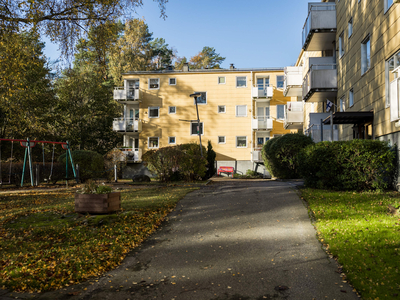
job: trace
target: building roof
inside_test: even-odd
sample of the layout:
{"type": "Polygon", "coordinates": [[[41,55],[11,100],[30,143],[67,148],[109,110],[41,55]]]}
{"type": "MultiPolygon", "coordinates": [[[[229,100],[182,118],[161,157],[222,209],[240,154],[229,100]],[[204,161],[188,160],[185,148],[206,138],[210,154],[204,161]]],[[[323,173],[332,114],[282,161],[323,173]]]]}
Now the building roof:
{"type": "Polygon", "coordinates": [[[284,68],[276,67],[278,68],[245,68],[223,69],[189,69],[189,71],[177,70],[169,70],[165,69],[165,70],[142,71],[132,71],[125,73],[121,74],[124,75],[129,75],[136,74],[134,75],[156,74],[182,74],[205,73],[219,73],[252,72],[273,72],[284,71],[284,68]]]}

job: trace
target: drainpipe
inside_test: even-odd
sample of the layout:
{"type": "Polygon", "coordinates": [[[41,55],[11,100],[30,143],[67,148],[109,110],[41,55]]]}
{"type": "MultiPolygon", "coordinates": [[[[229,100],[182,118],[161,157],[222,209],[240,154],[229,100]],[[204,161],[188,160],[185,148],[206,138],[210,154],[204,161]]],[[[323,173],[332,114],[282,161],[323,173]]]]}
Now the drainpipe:
{"type": "Polygon", "coordinates": [[[251,144],[251,161],[253,161],[254,147],[254,139],[253,137],[254,133],[252,128],[253,112],[253,99],[252,95],[253,83],[253,71],[251,71],[250,82],[251,80],[250,89],[250,96],[251,102],[250,100],[251,106],[250,105],[251,113],[250,111],[251,118],[250,122],[251,136],[252,141],[251,144]]]}

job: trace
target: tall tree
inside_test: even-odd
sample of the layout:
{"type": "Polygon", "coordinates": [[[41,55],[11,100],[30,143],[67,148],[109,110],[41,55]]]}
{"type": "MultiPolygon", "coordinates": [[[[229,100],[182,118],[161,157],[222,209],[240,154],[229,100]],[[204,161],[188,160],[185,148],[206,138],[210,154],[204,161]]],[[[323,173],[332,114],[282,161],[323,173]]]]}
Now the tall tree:
{"type": "Polygon", "coordinates": [[[167,45],[164,38],[157,38],[150,42],[150,43],[153,59],[153,68],[157,70],[158,69],[163,69],[172,64],[172,61],[175,56],[174,54],[174,50],[167,45]]]}
{"type": "Polygon", "coordinates": [[[201,52],[191,58],[189,62],[190,66],[195,69],[203,69],[207,68],[212,69],[220,69],[220,65],[225,59],[225,57],[220,56],[220,54],[216,52],[215,48],[204,46],[201,52]]]}
{"type": "Polygon", "coordinates": [[[50,125],[53,121],[52,108],[55,102],[55,96],[52,87],[52,78],[46,58],[43,53],[44,44],[39,41],[39,36],[35,33],[8,31],[4,31],[0,38],[0,137],[6,137],[23,138],[27,136],[34,138],[42,138],[48,135],[50,131],[50,125]]]}
{"type": "MultiPolygon", "coordinates": [[[[34,1],[18,0],[0,0],[0,29],[3,30],[11,28],[35,31],[47,35],[54,42],[59,43],[64,54],[72,54],[74,44],[81,36],[82,32],[88,31],[90,27],[95,26],[108,21],[113,21],[122,16],[131,16],[139,6],[143,5],[143,0],[47,0],[34,1]]],[[[161,10],[161,15],[165,17],[165,6],[168,0],[152,0],[158,3],[161,10]]]]}
{"type": "Polygon", "coordinates": [[[152,33],[149,32],[148,25],[142,20],[137,19],[127,20],[125,24],[124,33],[110,50],[109,63],[110,73],[118,86],[122,83],[122,74],[131,71],[144,71],[153,69],[152,61],[153,57],[153,51],[151,43],[152,39],[152,33]]]}

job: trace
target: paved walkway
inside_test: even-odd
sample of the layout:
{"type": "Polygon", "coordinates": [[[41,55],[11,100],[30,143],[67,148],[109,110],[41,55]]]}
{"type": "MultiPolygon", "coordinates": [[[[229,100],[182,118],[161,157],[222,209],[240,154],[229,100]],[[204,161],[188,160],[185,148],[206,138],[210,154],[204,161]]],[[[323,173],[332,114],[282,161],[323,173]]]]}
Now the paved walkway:
{"type": "MultiPolygon", "coordinates": [[[[136,299],[199,299],[203,300],[272,299],[358,299],[350,286],[341,280],[336,263],[328,257],[315,237],[315,230],[309,220],[306,208],[298,196],[296,190],[291,182],[227,180],[213,183],[188,195],[179,203],[175,212],[170,215],[168,222],[137,250],[129,254],[120,267],[96,281],[89,282],[63,290],[36,295],[35,299],[136,299]]],[[[26,299],[33,299],[30,294],[26,299]]]]}

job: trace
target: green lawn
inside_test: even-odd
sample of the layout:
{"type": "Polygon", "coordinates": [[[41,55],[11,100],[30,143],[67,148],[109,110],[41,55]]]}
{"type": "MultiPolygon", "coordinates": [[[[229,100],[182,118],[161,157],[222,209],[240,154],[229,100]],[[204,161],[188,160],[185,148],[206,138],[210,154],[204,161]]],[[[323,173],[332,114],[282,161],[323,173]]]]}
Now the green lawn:
{"type": "Polygon", "coordinates": [[[0,195],[0,287],[18,291],[41,291],[59,288],[84,281],[90,278],[95,277],[118,266],[129,251],[136,247],[161,224],[167,214],[173,210],[178,200],[182,199],[187,193],[198,188],[194,185],[177,185],[171,186],[127,190],[122,192],[122,211],[108,215],[81,215],[74,212],[74,195],[73,191],[51,192],[41,192],[29,191],[25,193],[0,195]]]}
{"type": "Polygon", "coordinates": [[[377,193],[373,192],[338,192],[310,189],[301,189],[301,196],[308,203],[310,212],[314,219],[318,234],[320,240],[331,254],[335,257],[343,268],[346,278],[361,295],[363,299],[400,299],[400,216],[388,215],[388,204],[393,205],[397,208],[400,204],[400,194],[396,192],[377,193]]]}

